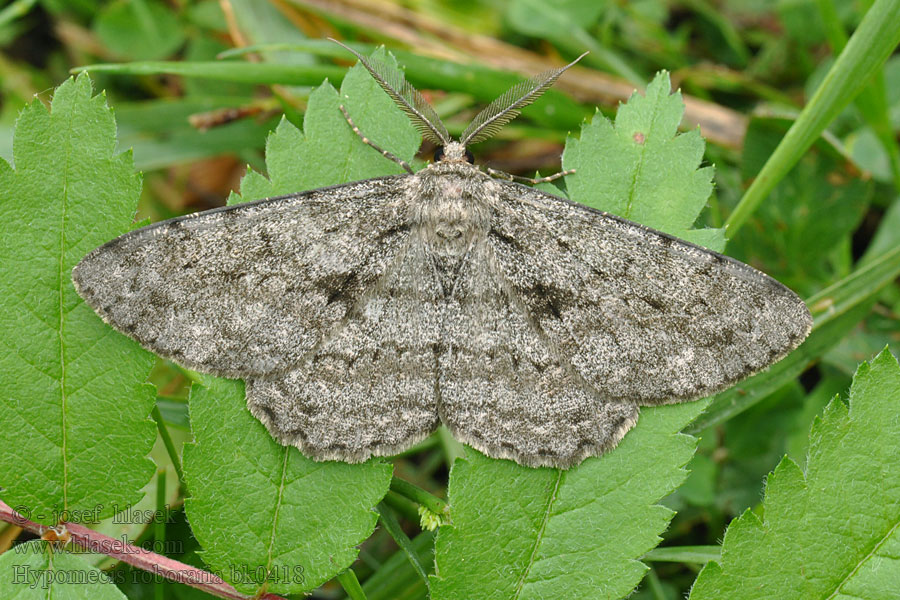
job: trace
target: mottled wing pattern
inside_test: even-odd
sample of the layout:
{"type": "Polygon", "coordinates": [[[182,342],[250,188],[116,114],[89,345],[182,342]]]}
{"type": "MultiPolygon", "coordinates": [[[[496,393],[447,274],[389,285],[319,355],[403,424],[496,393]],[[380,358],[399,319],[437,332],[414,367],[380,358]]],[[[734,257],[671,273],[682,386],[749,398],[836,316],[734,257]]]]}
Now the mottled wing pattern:
{"type": "Polygon", "coordinates": [[[236,378],[289,370],[347,315],[365,290],[379,280],[409,235],[400,175],[363,181],[224,208],[163,222],[128,233],[91,252],[72,271],[77,291],[108,323],[160,355],[197,370],[236,378]]]}
{"type": "Polygon", "coordinates": [[[639,225],[517,184],[499,181],[501,191],[494,207],[487,243],[496,256],[500,268],[527,309],[531,323],[547,338],[602,399],[654,405],[710,395],[780,359],[798,345],[808,333],[812,322],[804,303],[781,283],[737,261],[639,225]]]}
{"type": "Polygon", "coordinates": [[[439,408],[441,418],[456,438],[496,458],[509,458],[530,466],[568,467],[588,456],[598,454],[615,446],[637,419],[637,405],[627,401],[619,402],[601,399],[585,382],[556,344],[536,323],[501,269],[491,247],[483,243],[475,246],[459,273],[453,294],[445,305],[438,379],[440,391],[439,408]]]}
{"type": "Polygon", "coordinates": [[[308,455],[320,460],[363,461],[372,456],[393,454],[408,447],[433,432],[439,423],[436,402],[436,348],[439,342],[442,297],[429,254],[414,232],[389,268],[339,324],[292,370],[286,373],[247,379],[247,401],[251,411],[281,443],[295,445],[308,455]]]}

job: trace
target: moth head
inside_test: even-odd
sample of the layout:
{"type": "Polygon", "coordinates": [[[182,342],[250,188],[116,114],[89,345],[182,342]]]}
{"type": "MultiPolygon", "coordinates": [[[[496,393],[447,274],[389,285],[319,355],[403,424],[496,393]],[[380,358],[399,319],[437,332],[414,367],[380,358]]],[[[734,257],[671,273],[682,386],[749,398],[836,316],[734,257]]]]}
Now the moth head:
{"type": "Polygon", "coordinates": [[[560,68],[548,70],[514,86],[492,102],[476,116],[457,141],[453,141],[437,114],[416,89],[406,81],[401,71],[367,58],[337,40],[329,38],[354,54],[381,87],[407,115],[423,137],[439,145],[434,157],[436,162],[444,161],[473,162],[472,156],[465,146],[485,140],[494,135],[507,123],[516,117],[522,109],[537,100],[562,74],[585,56],[587,51],[567,65],[560,68]]]}
{"type": "Polygon", "coordinates": [[[452,141],[444,146],[439,146],[435,151],[433,158],[434,162],[466,162],[470,164],[474,164],[474,155],[464,145],[459,142],[452,141]]]}

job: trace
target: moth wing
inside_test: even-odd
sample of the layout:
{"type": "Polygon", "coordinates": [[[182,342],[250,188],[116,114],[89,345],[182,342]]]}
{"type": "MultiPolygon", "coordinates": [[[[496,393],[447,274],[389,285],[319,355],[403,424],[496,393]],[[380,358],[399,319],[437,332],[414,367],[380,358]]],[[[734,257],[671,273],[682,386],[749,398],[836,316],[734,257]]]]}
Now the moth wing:
{"type": "Polygon", "coordinates": [[[588,456],[599,454],[614,447],[637,420],[637,406],[630,402],[611,401],[601,398],[571,365],[568,359],[534,321],[507,278],[499,268],[497,257],[488,245],[478,244],[458,274],[453,293],[446,302],[438,376],[440,417],[455,437],[494,458],[508,458],[529,466],[569,467],[588,456]]]}
{"type": "Polygon", "coordinates": [[[497,257],[497,264],[527,309],[531,320],[603,399],[649,404],[675,402],[710,395],[776,362],[801,343],[811,329],[811,317],[803,301],[781,283],[743,263],[632,222],[517,184],[501,181],[487,242],[497,257]]]}
{"type": "Polygon", "coordinates": [[[73,280],[80,295],[108,323],[152,351],[192,369],[230,377],[260,375],[289,369],[347,315],[360,296],[381,276],[408,235],[401,175],[367,180],[198,213],[148,226],[121,236],[89,253],[73,270],[73,280]]]}
{"type": "Polygon", "coordinates": [[[439,423],[436,402],[436,348],[439,343],[442,295],[424,247],[414,233],[377,283],[366,291],[340,324],[288,372],[247,379],[247,399],[249,409],[281,443],[295,445],[307,455],[319,460],[363,461],[373,456],[389,455],[405,449],[433,432],[439,423]]]}

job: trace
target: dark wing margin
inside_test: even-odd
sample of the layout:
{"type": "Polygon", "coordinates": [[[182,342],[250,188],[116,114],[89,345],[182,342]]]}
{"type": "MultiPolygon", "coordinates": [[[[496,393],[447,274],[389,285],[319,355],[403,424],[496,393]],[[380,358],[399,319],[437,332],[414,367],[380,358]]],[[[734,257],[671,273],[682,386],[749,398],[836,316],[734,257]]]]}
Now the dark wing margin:
{"type": "Polygon", "coordinates": [[[72,270],[76,290],[107,323],[159,355],[196,370],[229,377],[259,375],[288,370],[345,316],[357,300],[384,272],[409,233],[402,192],[404,175],[362,181],[218,209],[159,223],[125,234],[91,252],[72,270]]]}
{"type": "Polygon", "coordinates": [[[497,181],[501,188],[487,241],[497,256],[497,262],[526,307],[533,321],[603,399],[657,405],[708,396],[780,360],[804,340],[813,324],[804,302],[781,283],[743,263],[643,226],[513,183],[497,181]]]}

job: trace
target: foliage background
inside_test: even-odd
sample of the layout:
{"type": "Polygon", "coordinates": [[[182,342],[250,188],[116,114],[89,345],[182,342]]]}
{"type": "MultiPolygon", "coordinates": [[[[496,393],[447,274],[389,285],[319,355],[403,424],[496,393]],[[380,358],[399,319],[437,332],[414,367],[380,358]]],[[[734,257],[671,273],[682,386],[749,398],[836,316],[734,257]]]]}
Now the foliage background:
{"type": "MultiPolygon", "coordinates": [[[[564,142],[597,107],[610,118],[635,86],[642,89],[664,68],[688,101],[687,127],[698,123],[707,141],[702,165],[715,167],[713,192],[694,227],[722,228],[795,117],[824,78],[846,34],[854,30],[871,3],[860,1],[769,0],[600,1],[556,0],[362,2],[131,0],[17,0],[0,6],[0,156],[11,162],[13,126],[34,96],[45,103],[73,67],[106,63],[112,67],[90,69],[95,90],[105,90],[118,122],[118,150],[132,148],[136,168],[144,173],[137,220],[155,221],[223,204],[247,169],[273,175],[264,153],[267,137],[283,116],[300,129],[314,89],[326,75],[336,88],[351,62],[339,48],[316,42],[326,36],[372,44],[385,44],[406,68],[408,78],[427,95],[455,134],[475,111],[519,78],[507,71],[540,72],[548,58],[561,62],[590,49],[582,65],[566,75],[548,98],[475,150],[479,163],[525,175],[558,171],[564,142]],[[292,44],[216,59],[222,51],[261,44],[292,44]],[[230,121],[222,110],[235,108],[242,114],[230,121]],[[207,120],[229,121],[203,129],[207,120]]],[[[726,252],[771,274],[808,299],[833,300],[828,288],[882,259],[900,244],[900,152],[900,57],[893,56],[854,103],[846,107],[727,242],[726,252]]],[[[881,277],[862,279],[849,295],[849,309],[825,326],[794,371],[770,385],[733,392],[746,411],[727,411],[723,400],[692,427],[700,439],[687,481],[663,503],[677,513],[664,537],[663,547],[718,546],[730,521],[748,509],[761,516],[765,477],[785,455],[806,464],[810,426],[835,394],[846,394],[858,363],[873,359],[883,347],[900,350],[898,263],[880,264],[881,277]]],[[[364,545],[354,568],[370,598],[424,597],[424,584],[383,526],[364,545]]],[[[395,464],[395,475],[445,498],[449,466],[459,449],[438,435],[395,464]]],[[[186,400],[191,376],[161,360],[151,373],[162,415],[179,444],[190,438],[186,400]]],[[[671,560],[653,560],[637,598],[678,598],[689,590],[706,555],[692,561],[685,552],[671,560]]],[[[168,500],[177,513],[164,532],[135,528],[133,535],[183,541],[178,559],[203,566],[180,507],[183,499],[169,466],[168,500]]],[[[421,533],[414,506],[396,493],[387,497],[426,567],[430,569],[431,533],[421,533]]],[[[151,583],[119,586],[130,598],[152,597],[158,586],[151,583]]],[[[330,581],[314,597],[343,597],[342,587],[330,581]]],[[[165,592],[175,598],[204,596],[174,584],[165,592]]],[[[28,536],[7,528],[0,550],[28,536]]],[[[419,159],[428,159],[432,149],[423,146],[419,159]]],[[[151,455],[165,466],[165,451],[151,455]]]]}

